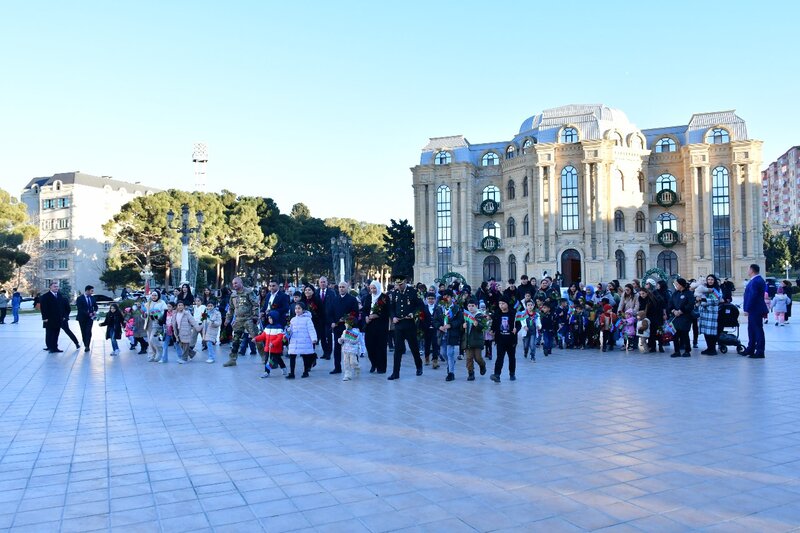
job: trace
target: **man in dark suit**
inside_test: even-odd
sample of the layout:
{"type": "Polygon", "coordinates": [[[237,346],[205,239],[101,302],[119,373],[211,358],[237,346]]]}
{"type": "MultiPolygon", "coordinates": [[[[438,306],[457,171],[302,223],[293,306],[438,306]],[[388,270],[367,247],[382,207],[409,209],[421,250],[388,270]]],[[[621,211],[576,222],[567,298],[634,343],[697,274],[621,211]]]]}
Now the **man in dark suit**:
{"type": "Polygon", "coordinates": [[[330,359],[333,348],[331,323],[335,321],[340,317],[333,317],[333,307],[336,297],[336,292],[328,286],[328,279],[323,276],[319,278],[318,284],[319,288],[315,291],[319,297],[322,305],[322,309],[324,329],[324,333],[323,337],[320,341],[323,352],[322,359],[330,359]]]}
{"type": "Polygon", "coordinates": [[[765,339],[763,327],[763,318],[769,311],[764,300],[764,294],[767,289],[765,280],[760,274],[760,267],[756,264],[751,264],[749,271],[750,279],[745,289],[743,300],[743,310],[748,318],[748,344],[742,355],[746,355],[752,358],[765,358],[765,339]]]}
{"type": "MultiPolygon", "coordinates": [[[[356,319],[358,314],[359,308],[358,300],[349,293],[349,285],[345,282],[340,282],[338,286],[338,294],[333,297],[330,325],[334,338],[338,340],[345,330],[345,318],[349,315],[356,319]]],[[[341,344],[334,342],[334,368],[329,374],[338,374],[342,372],[341,365],[341,344]]]]}
{"type": "Polygon", "coordinates": [[[92,328],[98,309],[96,302],[93,296],[94,287],[88,284],[85,288],[85,293],[77,298],[75,303],[77,308],[77,319],[79,323],[82,338],[85,350],[85,352],[89,352],[92,335],[92,328]]]}
{"type": "Polygon", "coordinates": [[[263,316],[268,316],[270,312],[274,311],[278,313],[279,317],[278,321],[276,325],[281,328],[285,327],[290,305],[289,297],[279,286],[277,280],[271,279],[268,285],[269,291],[264,301],[264,307],[262,310],[263,316]]]}
{"type": "Polygon", "coordinates": [[[421,376],[423,372],[422,367],[422,358],[420,357],[415,318],[421,307],[421,303],[414,288],[409,286],[405,276],[396,276],[397,286],[393,298],[390,302],[390,315],[395,327],[395,344],[393,372],[387,379],[392,380],[398,379],[406,342],[411,350],[417,370],[416,375],[421,376]]]}
{"type": "Polygon", "coordinates": [[[64,316],[65,302],[69,308],[68,302],[59,294],[59,282],[52,282],[49,287],[49,291],[40,296],[40,310],[43,322],[43,326],[46,331],[45,344],[49,353],[59,353],[63,351],[58,348],[58,338],[64,316]]]}

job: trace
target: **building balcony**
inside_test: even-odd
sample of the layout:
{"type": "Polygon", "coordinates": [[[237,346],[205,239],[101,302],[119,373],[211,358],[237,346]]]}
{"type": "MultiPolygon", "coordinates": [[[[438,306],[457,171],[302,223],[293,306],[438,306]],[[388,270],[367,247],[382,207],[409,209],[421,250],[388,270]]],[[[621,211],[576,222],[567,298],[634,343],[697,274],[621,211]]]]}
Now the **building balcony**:
{"type": "MultiPolygon", "coordinates": [[[[660,205],[658,195],[660,194],[657,192],[655,193],[650,193],[648,196],[648,201],[650,205],[660,205]]],[[[683,199],[681,194],[676,192],[672,192],[673,195],[675,195],[674,201],[669,205],[680,205],[685,203],[683,199]]],[[[666,199],[662,195],[662,200],[666,199]]]]}

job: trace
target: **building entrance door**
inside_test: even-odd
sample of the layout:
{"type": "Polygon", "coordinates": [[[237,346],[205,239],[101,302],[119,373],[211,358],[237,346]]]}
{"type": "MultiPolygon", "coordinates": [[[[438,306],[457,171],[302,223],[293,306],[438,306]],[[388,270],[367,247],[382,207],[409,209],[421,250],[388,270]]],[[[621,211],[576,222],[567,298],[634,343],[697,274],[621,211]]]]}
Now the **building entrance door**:
{"type": "Polygon", "coordinates": [[[574,249],[566,249],[561,256],[561,272],[563,279],[562,287],[568,287],[573,283],[581,282],[581,260],[580,253],[574,249]]]}

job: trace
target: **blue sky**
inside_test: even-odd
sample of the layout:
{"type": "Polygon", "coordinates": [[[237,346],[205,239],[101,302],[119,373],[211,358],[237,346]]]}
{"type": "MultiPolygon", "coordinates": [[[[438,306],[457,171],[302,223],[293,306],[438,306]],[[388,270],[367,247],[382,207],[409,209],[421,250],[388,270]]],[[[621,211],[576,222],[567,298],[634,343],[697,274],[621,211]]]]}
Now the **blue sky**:
{"type": "Polygon", "coordinates": [[[5,4],[0,42],[0,186],[17,194],[31,177],[75,170],[156,186],[191,189],[194,181],[191,154],[194,141],[209,143],[208,189],[272,197],[286,213],[295,202],[304,201],[316,217],[347,216],[375,222],[413,217],[411,172],[428,137],[461,134],[474,143],[511,139],[525,118],[546,108],[572,103],[600,103],[619,108],[640,128],[685,124],[694,112],[734,109],[747,121],[749,136],[763,140],[765,165],[800,141],[796,132],[799,66],[794,35],[800,10],[796,3],[762,4],[756,10],[746,2],[420,2],[187,2],[32,2],[5,4]]]}

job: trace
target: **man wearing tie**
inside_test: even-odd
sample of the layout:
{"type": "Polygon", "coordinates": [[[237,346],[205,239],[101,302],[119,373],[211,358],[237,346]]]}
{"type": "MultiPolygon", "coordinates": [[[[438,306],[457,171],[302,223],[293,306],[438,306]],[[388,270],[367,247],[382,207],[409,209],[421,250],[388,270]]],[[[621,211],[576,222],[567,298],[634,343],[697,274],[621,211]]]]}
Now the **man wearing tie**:
{"type": "Polygon", "coordinates": [[[45,344],[49,353],[59,353],[63,351],[58,348],[58,338],[64,316],[65,302],[69,306],[65,299],[58,294],[59,282],[55,281],[50,284],[49,291],[40,296],[40,310],[46,332],[45,344]]]}
{"type": "Polygon", "coordinates": [[[322,306],[321,312],[324,326],[324,334],[320,340],[323,352],[322,359],[330,359],[333,348],[331,323],[336,321],[339,317],[333,316],[333,306],[336,296],[335,292],[328,285],[328,279],[323,276],[319,278],[318,285],[319,287],[316,292],[320,299],[322,306]]]}
{"type": "Polygon", "coordinates": [[[77,319],[79,323],[85,352],[89,352],[92,334],[92,326],[97,314],[98,307],[93,297],[94,287],[90,285],[86,285],[84,295],[78,297],[76,301],[77,313],[77,319]]]}
{"type": "Polygon", "coordinates": [[[289,298],[284,291],[280,290],[277,280],[269,280],[268,287],[269,291],[262,310],[264,316],[268,316],[271,311],[276,311],[279,317],[276,326],[282,328],[286,326],[286,321],[290,306],[289,298]]]}
{"type": "MultiPolygon", "coordinates": [[[[345,321],[346,316],[351,316],[356,320],[359,310],[358,300],[349,293],[349,285],[345,282],[340,282],[338,286],[339,293],[330,300],[333,300],[331,317],[329,324],[334,336],[338,340],[341,336],[346,328],[345,321]]],[[[339,374],[342,372],[341,365],[341,344],[335,341],[334,352],[334,368],[329,374],[339,374]]]]}
{"type": "Polygon", "coordinates": [[[769,311],[764,300],[764,294],[767,289],[765,280],[760,274],[760,267],[756,264],[751,264],[749,271],[750,279],[747,284],[743,298],[743,310],[748,318],[748,345],[741,355],[753,358],[765,358],[765,339],[763,327],[763,318],[769,311]]]}

